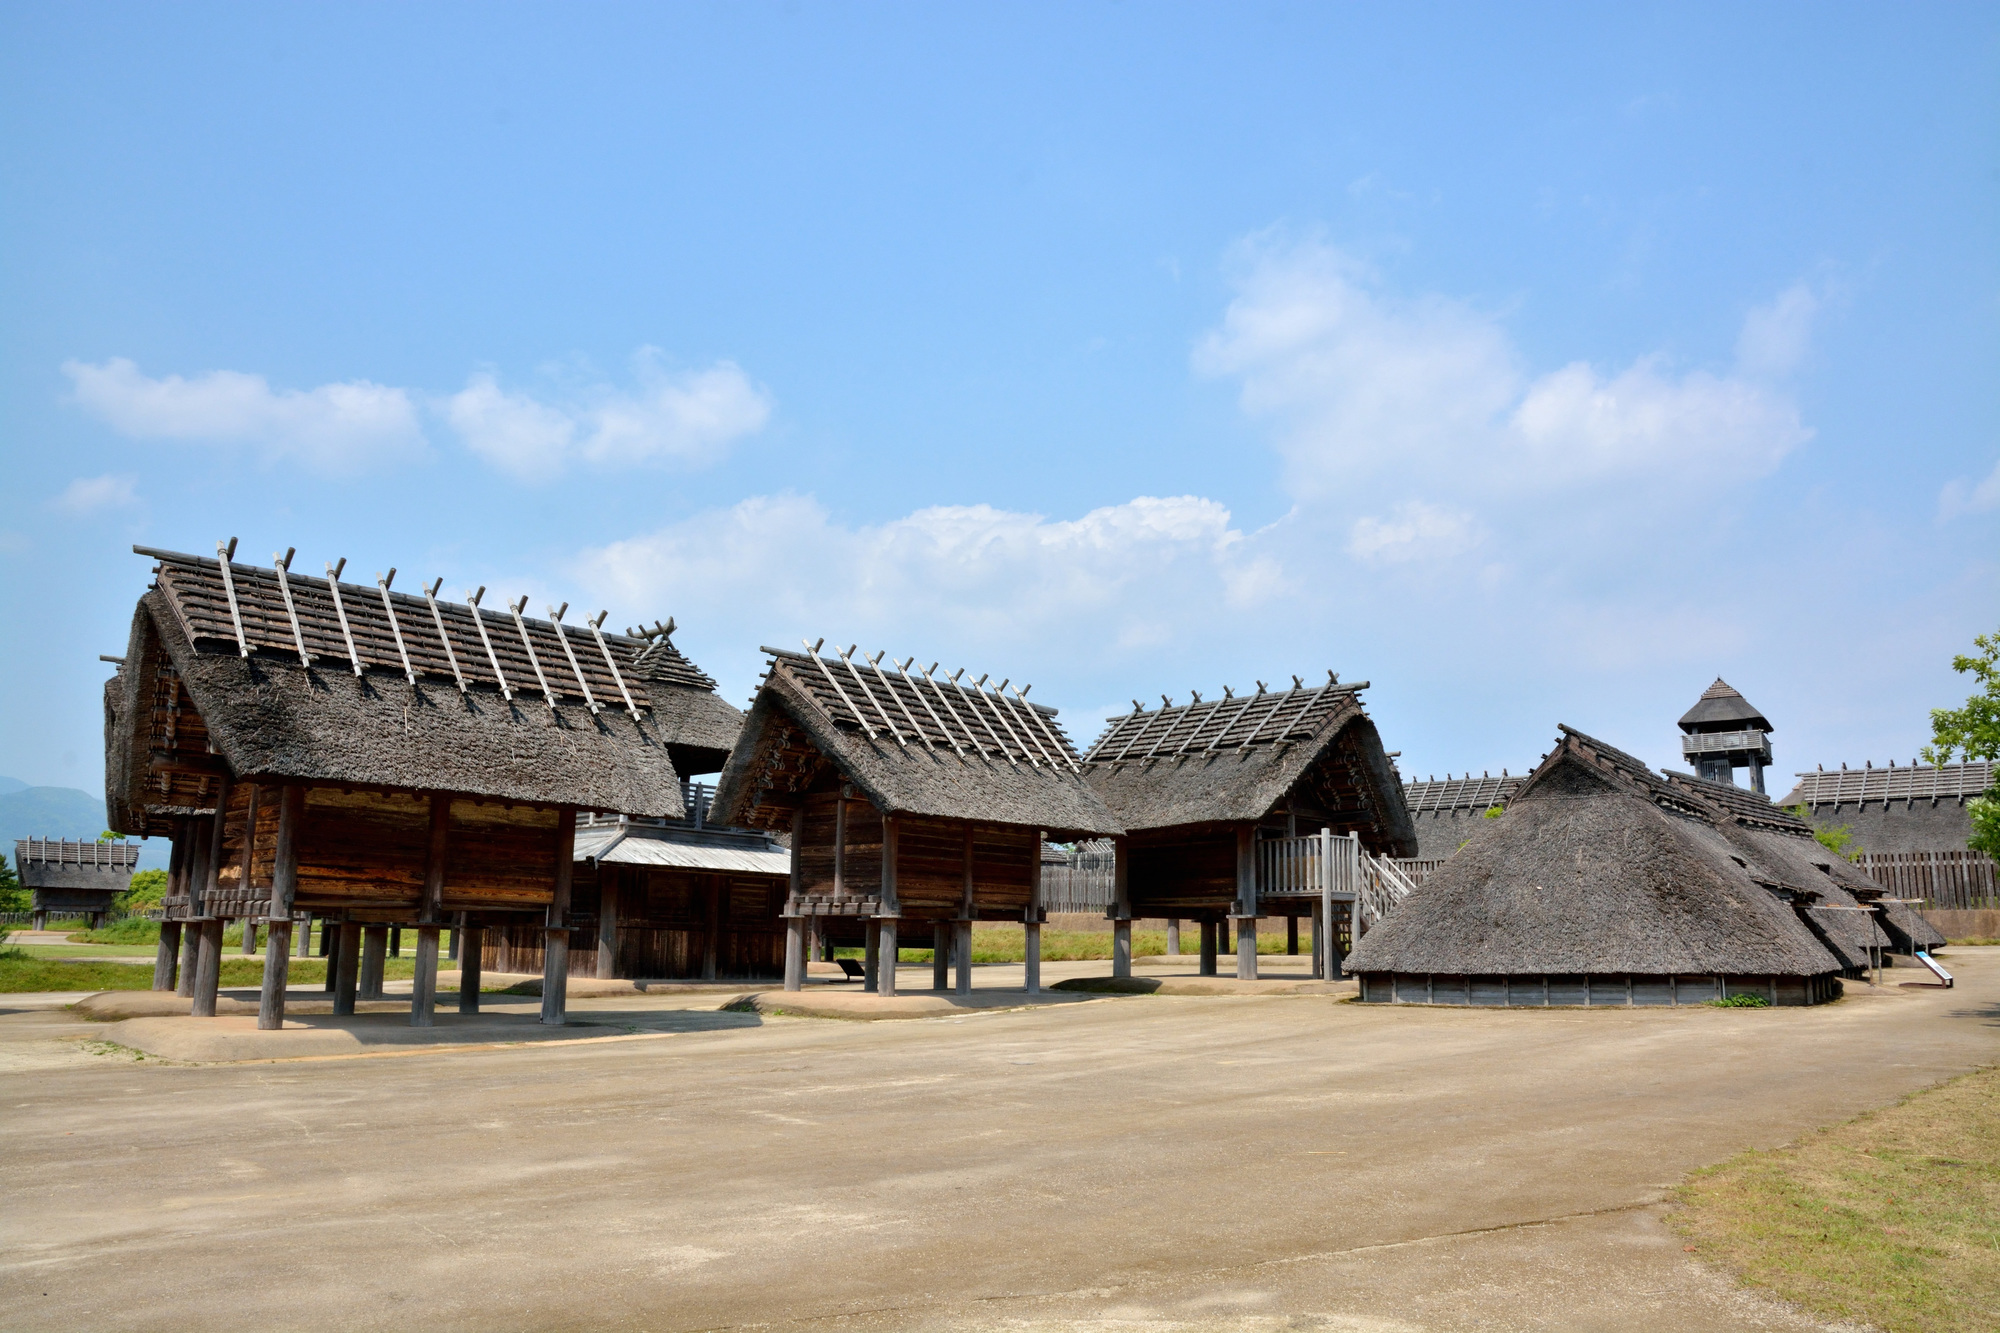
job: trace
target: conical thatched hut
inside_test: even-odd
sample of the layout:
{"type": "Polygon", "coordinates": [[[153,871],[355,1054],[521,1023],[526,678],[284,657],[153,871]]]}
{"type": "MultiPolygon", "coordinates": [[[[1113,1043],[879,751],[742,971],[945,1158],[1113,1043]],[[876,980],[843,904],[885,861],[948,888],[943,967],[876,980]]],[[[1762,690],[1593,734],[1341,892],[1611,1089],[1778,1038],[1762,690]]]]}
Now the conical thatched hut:
{"type": "Polygon", "coordinates": [[[1872,950],[1889,942],[1845,889],[1843,873],[1818,859],[1808,829],[1755,794],[1694,779],[1665,779],[1631,756],[1565,726],[1559,742],[1506,807],[1357,946],[1347,968],[1360,976],[1365,1001],[1476,1004],[1678,1004],[1748,992],[1776,1004],[1812,1004],[1838,997],[1842,973],[1858,974],[1872,950]]]}
{"type": "Polygon", "coordinates": [[[1025,693],[941,676],[847,653],[822,656],[817,645],[801,653],[765,647],[771,662],[715,792],[714,817],[720,822],[790,834],[792,884],[787,904],[786,986],[795,990],[803,978],[805,925],[809,919],[863,922],[869,950],[871,986],[893,995],[898,926],[904,921],[932,927],[940,986],[947,950],[958,958],[958,989],[969,989],[971,924],[976,920],[1022,921],[1027,925],[1029,990],[1038,989],[1040,849],[1044,837],[1067,841],[1123,832],[1088,784],[1053,709],[1027,701],[1025,693]]]}
{"type": "Polygon", "coordinates": [[[1202,972],[1214,973],[1217,929],[1232,921],[1237,927],[1237,976],[1256,976],[1256,922],[1267,913],[1295,918],[1319,910],[1317,894],[1278,892],[1287,886],[1260,882],[1261,866],[1274,862],[1272,843],[1330,829],[1335,835],[1358,834],[1363,849],[1380,856],[1415,857],[1418,843],[1399,777],[1359,699],[1368,682],[1341,684],[1330,671],[1325,683],[1271,692],[1260,683],[1256,693],[1143,709],[1112,720],[1086,757],[1087,780],[1126,831],[1118,846],[1122,890],[1113,914],[1121,933],[1133,917],[1194,918],[1202,924],[1202,972]]]}
{"type": "MultiPolygon", "coordinates": [[[[264,1021],[282,1021],[285,946],[295,909],[338,921],[336,1010],[352,1009],[363,925],[413,924],[420,935],[413,1022],[430,1022],[439,925],[462,913],[475,959],[479,928],[518,919],[536,922],[548,937],[545,1018],[562,1019],[574,833],[579,810],[680,818],[683,802],[675,761],[710,764],[732,742],[738,716],[661,633],[635,637],[523,615],[526,597],[502,613],[465,603],[390,591],[394,570],[365,586],[292,573],[289,553],[265,569],[233,561],[233,541],[213,559],[139,548],[157,561],[154,585],[139,601],[126,654],[106,689],[107,801],[115,830],[173,838],[167,920],[154,984],[195,996],[195,1012],[213,1012],[223,919],[269,920],[264,1021]],[[173,940],[189,924],[187,967],[177,966],[173,940]]],[[[460,1007],[477,1007],[476,970],[460,1007]]]]}

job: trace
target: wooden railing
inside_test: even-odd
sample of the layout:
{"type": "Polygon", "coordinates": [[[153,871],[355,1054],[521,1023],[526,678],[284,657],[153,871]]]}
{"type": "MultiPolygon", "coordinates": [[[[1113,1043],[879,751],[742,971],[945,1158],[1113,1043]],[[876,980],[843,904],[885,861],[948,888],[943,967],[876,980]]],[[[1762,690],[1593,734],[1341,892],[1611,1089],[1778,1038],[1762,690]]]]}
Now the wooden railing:
{"type": "Polygon", "coordinates": [[[1925,851],[1898,853],[1864,853],[1858,867],[1898,897],[1924,899],[1924,906],[1942,910],[2000,909],[2000,885],[1996,885],[1996,862],[1985,854],[1969,851],[1925,851]]]}

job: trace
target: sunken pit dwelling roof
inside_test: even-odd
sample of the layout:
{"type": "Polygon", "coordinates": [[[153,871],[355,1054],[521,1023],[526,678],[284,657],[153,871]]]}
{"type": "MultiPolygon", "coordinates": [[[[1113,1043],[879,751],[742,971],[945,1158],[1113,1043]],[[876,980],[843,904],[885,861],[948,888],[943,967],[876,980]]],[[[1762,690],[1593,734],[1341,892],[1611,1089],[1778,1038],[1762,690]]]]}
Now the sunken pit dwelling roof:
{"type": "Polygon", "coordinates": [[[1085,757],[1088,779],[1113,814],[1132,832],[1196,824],[1249,822],[1264,819],[1321,760],[1329,760],[1330,802],[1364,828],[1363,839],[1371,851],[1406,856],[1416,853],[1416,833],[1405,805],[1401,781],[1359,699],[1368,682],[1341,684],[1332,671],[1325,682],[1272,692],[1259,683],[1256,693],[1171,704],[1149,711],[1135,702],[1135,712],[1113,719],[1085,757]]]}
{"type": "Polygon", "coordinates": [[[154,586],[138,601],[126,655],[106,688],[107,798],[114,827],[133,833],[165,833],[170,817],[212,809],[216,777],[277,779],[419,790],[664,817],[683,814],[676,761],[699,763],[727,752],[741,715],[715,694],[712,681],[672,647],[667,626],[648,634],[603,633],[599,621],[575,625],[524,615],[526,598],[495,612],[473,594],[461,603],[437,598],[440,581],[416,595],[389,590],[395,572],[363,585],[291,572],[287,556],[265,569],[232,561],[233,542],[214,559],[135,547],[157,561],[154,586]]]}
{"type": "Polygon", "coordinates": [[[763,648],[771,662],[728,762],[717,784],[713,818],[741,826],[786,829],[804,793],[834,770],[884,812],[1039,828],[1059,839],[1117,834],[1123,830],[1085,780],[1072,744],[1056,721],[1056,710],[1026,700],[1027,689],[973,682],[920,669],[845,652],[822,656],[816,645],[802,652],[763,648]]]}
{"type": "Polygon", "coordinates": [[[1353,972],[1512,975],[1825,975],[1854,968],[1877,929],[1856,907],[1845,869],[1825,869],[1806,826],[1750,792],[1684,777],[1663,777],[1623,752],[1565,726],[1559,743],[1507,804],[1505,816],[1485,823],[1395,911],[1358,943],[1346,966],[1353,972]],[[1818,909],[1809,925],[1794,904],[1818,909]]]}
{"type": "Polygon", "coordinates": [[[1837,770],[1819,770],[1795,774],[1796,784],[1783,803],[1788,806],[1804,805],[1817,811],[1818,807],[1901,802],[1913,807],[1920,801],[1934,805],[1947,799],[1961,805],[1995,784],[1994,766],[1991,760],[1939,765],[1921,764],[1913,760],[1910,766],[1877,768],[1870,762],[1862,769],[1850,769],[1844,764],[1837,770]]]}

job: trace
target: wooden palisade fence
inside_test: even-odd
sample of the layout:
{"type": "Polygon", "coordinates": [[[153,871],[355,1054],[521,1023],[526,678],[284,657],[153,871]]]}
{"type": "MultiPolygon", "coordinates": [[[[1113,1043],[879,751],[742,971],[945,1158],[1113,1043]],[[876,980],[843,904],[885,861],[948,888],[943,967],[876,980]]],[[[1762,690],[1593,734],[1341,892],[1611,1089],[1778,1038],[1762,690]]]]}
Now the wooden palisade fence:
{"type": "Polygon", "coordinates": [[[2000,909],[2000,887],[1996,887],[1996,863],[1985,854],[1969,851],[1922,851],[1895,853],[1864,853],[1858,867],[1897,897],[1922,899],[1925,907],[1938,910],[2000,909]]]}

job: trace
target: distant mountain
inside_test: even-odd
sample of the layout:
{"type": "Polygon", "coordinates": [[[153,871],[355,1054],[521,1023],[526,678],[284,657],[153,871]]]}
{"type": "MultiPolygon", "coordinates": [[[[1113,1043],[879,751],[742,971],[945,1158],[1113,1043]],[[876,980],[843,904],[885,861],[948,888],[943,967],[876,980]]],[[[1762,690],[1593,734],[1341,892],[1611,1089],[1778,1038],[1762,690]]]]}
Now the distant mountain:
{"type": "MultiPolygon", "coordinates": [[[[75,788],[28,786],[16,783],[9,787],[0,787],[0,848],[12,866],[17,839],[33,837],[95,840],[105,827],[106,809],[102,798],[75,788]]],[[[141,844],[139,868],[167,868],[169,845],[165,839],[153,839],[141,844]]]]}
{"type": "Polygon", "coordinates": [[[26,783],[15,778],[0,776],[0,794],[5,794],[22,791],[28,788],[30,784],[26,783]]]}

